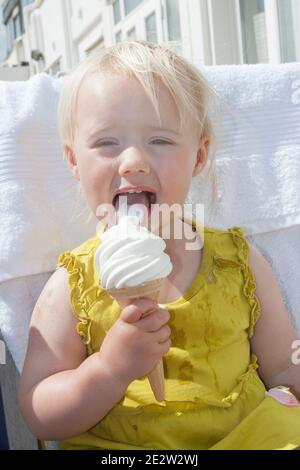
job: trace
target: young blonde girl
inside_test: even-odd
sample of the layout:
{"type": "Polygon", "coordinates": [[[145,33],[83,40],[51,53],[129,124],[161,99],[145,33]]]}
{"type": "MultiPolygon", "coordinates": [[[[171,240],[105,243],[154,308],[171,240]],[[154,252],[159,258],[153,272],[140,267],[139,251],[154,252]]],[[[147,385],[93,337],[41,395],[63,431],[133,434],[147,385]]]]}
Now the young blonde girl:
{"type": "MultiPolygon", "coordinates": [[[[27,352],[19,391],[20,409],[28,426],[39,439],[62,440],[62,449],[296,449],[300,444],[300,367],[295,359],[296,332],[292,327],[272,270],[261,254],[248,243],[242,227],[232,227],[226,230],[203,226],[183,216],[181,223],[185,230],[182,240],[172,236],[164,241],[174,268],[163,286],[158,302],[165,308],[148,299],[138,299],[122,310],[102,287],[94,265],[94,255],[101,242],[98,234],[72,250],[61,254],[56,270],[45,286],[33,311],[27,352]],[[166,401],[160,403],[155,400],[146,376],[162,357],[164,362],[166,401]],[[186,251],[186,242],[192,233],[202,248],[186,251]]],[[[217,104],[215,93],[198,69],[167,47],[140,41],[127,41],[100,51],[80,64],[65,82],[59,104],[59,125],[68,165],[74,176],[80,183],[88,205],[94,215],[102,204],[115,204],[119,191],[141,190],[150,193],[157,204],[184,204],[193,177],[209,169],[206,180],[215,188],[213,165],[216,136],[213,130],[212,116],[217,104]]]]}

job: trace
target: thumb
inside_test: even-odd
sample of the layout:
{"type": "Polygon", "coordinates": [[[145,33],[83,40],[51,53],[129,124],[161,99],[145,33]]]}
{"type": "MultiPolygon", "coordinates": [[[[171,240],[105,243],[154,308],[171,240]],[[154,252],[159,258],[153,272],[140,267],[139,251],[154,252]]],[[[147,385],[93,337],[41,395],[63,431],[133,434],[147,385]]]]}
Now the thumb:
{"type": "Polygon", "coordinates": [[[143,313],[141,309],[137,306],[133,304],[132,304],[125,306],[122,311],[120,317],[124,322],[129,323],[134,323],[138,321],[142,317],[143,313]]]}

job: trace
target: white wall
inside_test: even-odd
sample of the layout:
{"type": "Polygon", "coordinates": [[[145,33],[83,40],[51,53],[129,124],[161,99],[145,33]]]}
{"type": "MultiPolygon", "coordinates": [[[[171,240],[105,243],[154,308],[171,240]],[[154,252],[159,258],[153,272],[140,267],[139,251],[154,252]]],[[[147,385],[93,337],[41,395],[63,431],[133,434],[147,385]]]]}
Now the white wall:
{"type": "Polygon", "coordinates": [[[191,58],[195,64],[201,65],[203,64],[210,65],[213,63],[211,42],[210,34],[209,15],[207,0],[189,0],[189,11],[193,13],[190,16],[191,41],[192,45],[191,58]]]}
{"type": "Polygon", "coordinates": [[[62,62],[62,68],[66,68],[67,63],[65,39],[64,32],[65,28],[62,11],[62,0],[45,0],[39,8],[40,13],[43,36],[44,49],[43,50],[45,58],[45,62],[44,66],[46,70],[56,61],[61,58],[62,62]]]}
{"type": "Polygon", "coordinates": [[[89,0],[89,2],[82,0],[73,0],[71,3],[69,0],[69,10],[71,22],[70,28],[73,65],[75,65],[87,55],[89,50],[99,43],[104,42],[103,25],[103,18],[106,9],[104,0],[89,0]]]}
{"type": "Polygon", "coordinates": [[[236,4],[235,0],[226,0],[226,2],[217,0],[208,0],[207,4],[208,6],[209,18],[212,46],[212,64],[236,64],[240,63],[240,57],[239,44],[236,14],[236,4]]]}
{"type": "Polygon", "coordinates": [[[69,0],[69,4],[71,4],[71,15],[72,37],[75,41],[80,35],[84,33],[88,25],[93,24],[96,16],[97,18],[101,14],[106,2],[103,2],[103,0],[69,0]]]}

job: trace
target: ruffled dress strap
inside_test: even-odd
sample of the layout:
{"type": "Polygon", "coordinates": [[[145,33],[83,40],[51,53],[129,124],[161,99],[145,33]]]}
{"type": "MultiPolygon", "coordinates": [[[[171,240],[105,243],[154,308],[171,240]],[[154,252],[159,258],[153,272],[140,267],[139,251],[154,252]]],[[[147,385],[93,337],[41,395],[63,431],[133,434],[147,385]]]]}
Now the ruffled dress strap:
{"type": "Polygon", "coordinates": [[[253,272],[249,264],[249,256],[250,246],[245,236],[245,232],[244,228],[237,226],[229,227],[228,231],[232,236],[233,241],[237,249],[237,254],[241,269],[244,281],[243,290],[244,294],[248,300],[251,309],[250,314],[249,328],[248,332],[250,339],[254,333],[254,328],[255,324],[259,318],[261,309],[259,300],[256,294],[256,284],[253,272]]]}
{"type": "Polygon", "coordinates": [[[97,239],[95,237],[92,244],[88,243],[88,249],[76,249],[72,251],[67,251],[60,254],[56,269],[63,267],[67,270],[69,277],[70,300],[74,316],[79,320],[76,327],[78,333],[81,337],[84,344],[86,345],[88,354],[92,354],[93,350],[91,340],[91,319],[89,313],[89,311],[95,300],[97,295],[97,290],[99,287],[94,278],[94,270],[91,264],[93,260],[93,254],[97,243],[97,239]]]}

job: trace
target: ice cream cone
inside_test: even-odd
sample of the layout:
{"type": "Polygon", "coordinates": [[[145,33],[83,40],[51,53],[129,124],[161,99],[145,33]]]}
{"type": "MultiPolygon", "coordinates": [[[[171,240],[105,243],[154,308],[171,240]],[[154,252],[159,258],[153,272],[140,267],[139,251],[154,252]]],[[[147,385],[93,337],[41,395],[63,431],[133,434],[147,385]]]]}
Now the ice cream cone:
{"type": "Polygon", "coordinates": [[[107,289],[110,295],[119,302],[119,300],[126,304],[126,299],[140,298],[143,297],[150,298],[154,300],[157,300],[162,286],[165,278],[162,278],[151,281],[149,281],[139,285],[120,288],[109,288],[107,289]]]}
{"type": "MultiPolygon", "coordinates": [[[[136,286],[120,288],[121,289],[114,288],[108,289],[109,294],[119,303],[122,309],[133,301],[132,300],[144,297],[152,300],[157,301],[159,296],[160,290],[164,281],[164,277],[156,280],[147,282],[136,286]]],[[[157,401],[164,401],[165,399],[164,374],[163,363],[162,358],[148,375],[148,379],[155,397],[157,401]]]]}

